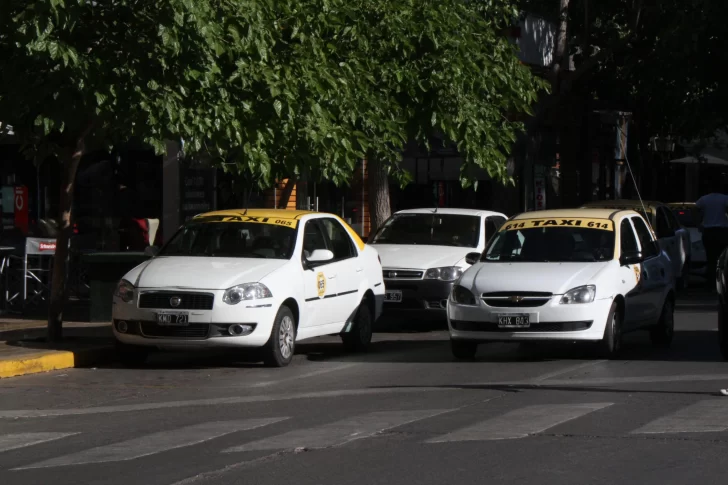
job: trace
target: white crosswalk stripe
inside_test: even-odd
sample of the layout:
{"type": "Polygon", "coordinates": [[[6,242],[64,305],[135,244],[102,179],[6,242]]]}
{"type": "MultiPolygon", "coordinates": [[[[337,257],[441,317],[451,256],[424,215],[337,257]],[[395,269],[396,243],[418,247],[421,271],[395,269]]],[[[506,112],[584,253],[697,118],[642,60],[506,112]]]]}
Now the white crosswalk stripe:
{"type": "Polygon", "coordinates": [[[486,420],[476,424],[435,438],[428,441],[430,443],[461,441],[482,441],[521,438],[544,431],[555,426],[575,419],[607,407],[614,403],[580,403],[578,404],[560,404],[538,405],[529,406],[514,410],[501,416],[486,420]]]}
{"type": "Polygon", "coordinates": [[[210,422],[151,434],[125,441],[89,449],[84,451],[59,457],[22,467],[16,468],[16,470],[96,463],[126,461],[170,450],[193,445],[214,439],[229,434],[265,426],[288,419],[284,417],[271,418],[250,419],[231,421],[210,422]]]}
{"type": "Polygon", "coordinates": [[[37,432],[35,433],[25,433],[0,435],[0,452],[3,452],[35,445],[56,440],[78,434],[73,432],[69,433],[57,432],[37,432]]]}
{"type": "Polygon", "coordinates": [[[681,409],[670,415],[661,417],[632,432],[632,434],[690,433],[717,432],[728,430],[728,402],[724,399],[705,400],[681,409]]]}
{"type": "Polygon", "coordinates": [[[336,422],[313,428],[297,430],[223,450],[227,453],[260,450],[277,450],[301,448],[322,448],[339,445],[358,439],[369,437],[383,431],[451,411],[446,409],[427,410],[389,411],[378,412],[352,417],[336,422]]]}

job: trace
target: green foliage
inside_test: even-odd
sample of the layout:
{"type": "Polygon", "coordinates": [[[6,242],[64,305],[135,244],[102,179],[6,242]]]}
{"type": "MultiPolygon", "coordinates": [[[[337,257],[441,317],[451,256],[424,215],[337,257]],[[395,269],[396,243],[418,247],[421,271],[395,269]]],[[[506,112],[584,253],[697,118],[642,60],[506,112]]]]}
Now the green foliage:
{"type": "MultiPolygon", "coordinates": [[[[606,106],[633,111],[649,134],[665,134],[669,131],[687,139],[711,134],[728,124],[728,95],[722,87],[726,82],[721,67],[727,59],[728,37],[722,35],[724,19],[728,16],[728,2],[709,0],[662,0],[654,3],[630,0],[572,0],[569,9],[569,41],[577,69],[587,62],[587,57],[600,56],[598,61],[575,89],[589,92],[606,106]]],[[[521,0],[521,7],[555,19],[559,4],[558,0],[521,0]]]]}
{"type": "Polygon", "coordinates": [[[235,164],[224,165],[254,176],[264,185],[281,176],[309,172],[339,183],[348,181],[356,162],[369,154],[396,165],[403,144],[410,139],[426,140],[431,133],[439,133],[456,142],[464,156],[463,179],[467,185],[472,167],[484,168],[495,177],[506,181],[505,156],[522,125],[509,119],[509,115],[528,112],[542,86],[518,60],[513,46],[499,33],[516,14],[509,0],[241,0],[177,0],[93,2],[85,0],[5,0],[0,3],[0,114],[25,140],[51,139],[59,147],[73,147],[82,135],[113,145],[135,137],[163,152],[165,139],[184,139],[187,152],[203,152],[235,164]]]}

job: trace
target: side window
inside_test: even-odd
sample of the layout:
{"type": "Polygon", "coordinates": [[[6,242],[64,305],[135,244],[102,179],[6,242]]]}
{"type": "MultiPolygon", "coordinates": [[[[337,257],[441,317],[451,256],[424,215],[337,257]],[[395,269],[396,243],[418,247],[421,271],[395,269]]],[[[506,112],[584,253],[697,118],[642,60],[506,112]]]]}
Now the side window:
{"type": "Polygon", "coordinates": [[[655,231],[656,229],[657,237],[660,239],[673,236],[675,232],[671,225],[665,210],[662,206],[657,208],[656,226],[655,231]]]}
{"type": "Polygon", "coordinates": [[[656,256],[658,253],[658,249],[656,244],[652,239],[650,231],[644,221],[644,220],[638,217],[633,217],[632,219],[640,244],[643,256],[645,259],[656,256]]]}
{"type": "Polygon", "coordinates": [[[315,250],[324,250],[328,249],[325,238],[319,226],[318,221],[314,220],[311,220],[306,222],[304,230],[303,249],[303,258],[307,258],[315,250]]]}
{"type": "Polygon", "coordinates": [[[331,249],[334,254],[334,260],[337,261],[354,257],[358,254],[348,233],[344,227],[335,219],[328,218],[324,219],[318,219],[331,244],[331,249]]]}
{"type": "Polygon", "coordinates": [[[620,246],[622,254],[639,251],[639,247],[634,232],[633,228],[628,219],[624,219],[621,224],[620,229],[620,246]]]}

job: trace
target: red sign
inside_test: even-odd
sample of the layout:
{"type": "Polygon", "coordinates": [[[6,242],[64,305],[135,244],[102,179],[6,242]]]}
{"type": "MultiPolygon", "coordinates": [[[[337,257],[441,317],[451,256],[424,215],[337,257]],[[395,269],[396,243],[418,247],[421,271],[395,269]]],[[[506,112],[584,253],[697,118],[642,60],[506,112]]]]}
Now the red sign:
{"type": "Polygon", "coordinates": [[[56,243],[45,243],[41,242],[40,244],[39,242],[39,249],[41,252],[46,251],[55,251],[56,247],[56,243]]]}
{"type": "Polygon", "coordinates": [[[29,226],[28,193],[28,188],[24,186],[16,186],[14,190],[14,204],[15,226],[20,229],[23,233],[27,235],[29,226]]]}

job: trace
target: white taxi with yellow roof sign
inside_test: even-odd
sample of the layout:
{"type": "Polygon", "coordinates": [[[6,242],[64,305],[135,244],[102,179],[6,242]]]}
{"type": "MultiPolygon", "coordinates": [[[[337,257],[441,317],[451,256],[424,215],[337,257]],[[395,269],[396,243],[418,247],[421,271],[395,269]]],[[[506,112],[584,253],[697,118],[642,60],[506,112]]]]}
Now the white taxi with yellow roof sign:
{"type": "Polygon", "coordinates": [[[376,249],[366,246],[351,228],[337,216],[323,213],[283,210],[215,211],[197,216],[183,226],[160,251],[158,255],[127,273],[119,284],[113,300],[113,328],[121,358],[131,364],[144,362],[149,348],[263,347],[265,363],[274,366],[286,366],[293,357],[296,342],[308,338],[340,333],[345,345],[352,350],[363,350],[370,344],[373,324],[381,313],[384,291],[381,266],[376,249]]]}
{"type": "Polygon", "coordinates": [[[632,210],[617,211],[602,209],[573,209],[532,212],[521,214],[507,221],[482,254],[472,253],[468,258],[474,263],[456,283],[448,301],[447,313],[453,354],[460,359],[474,358],[479,343],[494,341],[583,341],[597,343],[602,356],[613,357],[620,351],[622,333],[648,328],[654,345],[670,345],[673,335],[674,281],[669,258],[656,242],[654,234],[641,216],[632,210]]]}

